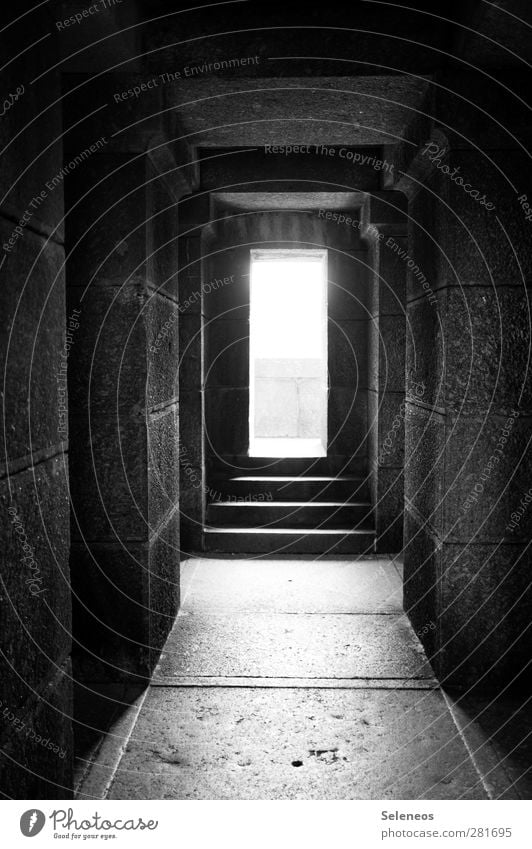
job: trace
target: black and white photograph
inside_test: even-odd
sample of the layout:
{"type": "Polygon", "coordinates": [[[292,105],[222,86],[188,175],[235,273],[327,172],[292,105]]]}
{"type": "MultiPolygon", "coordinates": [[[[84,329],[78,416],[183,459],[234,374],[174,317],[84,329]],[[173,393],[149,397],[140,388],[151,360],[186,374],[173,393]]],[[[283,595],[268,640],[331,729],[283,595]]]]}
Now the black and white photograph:
{"type": "Polygon", "coordinates": [[[56,845],[58,840],[122,840],[121,846],[192,845],[256,849],[299,845],[531,847],[525,812],[532,798],[532,297],[532,4],[526,0],[353,0],[347,3],[136,0],[7,0],[0,16],[0,328],[1,345],[0,816],[7,846],[56,845]]]}

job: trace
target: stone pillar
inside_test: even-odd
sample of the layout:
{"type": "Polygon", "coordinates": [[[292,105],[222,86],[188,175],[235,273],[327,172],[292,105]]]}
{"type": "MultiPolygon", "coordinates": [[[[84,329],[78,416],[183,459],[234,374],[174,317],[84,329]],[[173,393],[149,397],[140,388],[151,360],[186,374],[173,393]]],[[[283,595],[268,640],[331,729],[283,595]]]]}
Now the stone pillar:
{"type": "MultiPolygon", "coordinates": [[[[531,339],[529,289],[531,276],[530,229],[521,195],[532,196],[530,173],[525,155],[485,133],[482,151],[457,132],[451,139],[437,132],[420,149],[410,203],[411,223],[409,249],[431,284],[428,290],[411,274],[408,289],[408,319],[410,331],[407,348],[408,389],[407,420],[405,596],[406,610],[423,640],[442,683],[483,687],[518,681],[528,658],[530,587],[527,547],[532,525],[532,512],[525,498],[530,489],[530,433],[532,418],[528,354],[531,339]],[[413,399],[415,385],[425,386],[424,397],[413,399]]],[[[462,128],[470,139],[473,134],[465,121],[462,128]]]]}
{"type": "Polygon", "coordinates": [[[359,239],[359,230],[345,225],[335,225],[335,230],[324,228],[320,243],[328,245],[328,369],[329,373],[327,462],[332,473],[349,473],[366,475],[368,470],[368,359],[368,334],[370,323],[368,300],[370,273],[368,269],[368,252],[365,243],[359,239]]]}
{"type": "MultiPolygon", "coordinates": [[[[81,306],[83,318],[70,372],[72,453],[71,482],[73,513],[72,577],[74,593],[74,631],[77,641],[77,668],[81,679],[122,680],[142,686],[151,672],[174,620],[179,600],[179,462],[178,403],[179,395],[178,222],[177,203],[187,187],[175,162],[161,137],[125,134],[113,141],[111,130],[132,117],[115,111],[82,126],[86,145],[105,139],[67,178],[67,196],[72,215],[67,219],[68,297],[81,306]]],[[[124,78],[90,90],[94,105],[114,87],[128,88],[124,78]]]]}
{"type": "Polygon", "coordinates": [[[407,270],[412,261],[407,249],[406,232],[406,198],[401,193],[390,191],[369,195],[365,205],[362,218],[365,236],[369,243],[372,278],[370,290],[369,379],[369,417],[368,421],[369,441],[369,466],[376,532],[376,551],[384,553],[395,553],[402,550],[403,538],[405,372],[405,284],[407,270]]]}
{"type": "Polygon", "coordinates": [[[50,21],[42,9],[5,28],[0,40],[6,64],[2,74],[4,96],[13,95],[12,105],[3,114],[0,125],[1,166],[0,219],[0,317],[3,372],[0,495],[3,528],[0,594],[0,678],[2,682],[2,709],[0,717],[0,786],[4,795],[17,799],[64,799],[72,796],[71,614],[69,568],[68,449],[66,371],[72,337],[66,338],[64,259],[63,196],[61,185],[46,185],[62,168],[60,79],[51,72],[31,86],[29,81],[58,62],[53,36],[16,61],[7,62],[40,36],[49,35],[50,21]],[[28,19],[31,23],[32,39],[28,39],[28,19]]]}
{"type": "Polygon", "coordinates": [[[180,475],[182,496],[181,505],[181,545],[183,554],[201,551],[205,510],[205,469],[203,436],[204,404],[203,381],[202,242],[201,231],[193,225],[197,223],[192,200],[186,200],[181,221],[182,235],[180,239],[181,264],[179,278],[180,306],[181,311],[179,336],[180,350],[179,362],[180,408],[180,475]]]}

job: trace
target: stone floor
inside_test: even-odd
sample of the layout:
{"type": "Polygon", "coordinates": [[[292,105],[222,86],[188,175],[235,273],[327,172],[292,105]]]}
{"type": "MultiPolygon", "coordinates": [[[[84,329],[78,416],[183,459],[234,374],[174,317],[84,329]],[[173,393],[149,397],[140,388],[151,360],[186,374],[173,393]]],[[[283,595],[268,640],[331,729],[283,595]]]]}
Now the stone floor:
{"type": "Polygon", "coordinates": [[[78,788],[78,798],[149,799],[449,799],[519,798],[517,779],[522,780],[522,770],[514,761],[514,774],[501,766],[506,756],[491,746],[477,724],[468,740],[470,703],[458,707],[438,687],[418,640],[401,609],[401,570],[389,559],[372,557],[359,560],[312,561],[190,560],[182,564],[183,604],[150,687],[117,723],[78,788]]]}

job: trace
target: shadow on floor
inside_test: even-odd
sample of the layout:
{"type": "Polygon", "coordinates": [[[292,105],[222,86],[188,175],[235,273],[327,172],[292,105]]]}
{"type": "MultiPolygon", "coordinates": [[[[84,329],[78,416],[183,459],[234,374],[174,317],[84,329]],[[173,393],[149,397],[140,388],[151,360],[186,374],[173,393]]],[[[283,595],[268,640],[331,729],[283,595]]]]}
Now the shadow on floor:
{"type": "Polygon", "coordinates": [[[93,765],[100,760],[102,747],[111,730],[120,725],[120,720],[129,714],[133,706],[138,702],[147,687],[139,685],[92,682],[84,682],[74,681],[74,720],[73,724],[74,738],[74,791],[78,794],[82,783],[86,782],[93,765]]]}
{"type": "Polygon", "coordinates": [[[532,695],[515,690],[500,694],[474,692],[465,694],[455,691],[448,691],[447,695],[452,702],[452,708],[461,729],[493,798],[508,799],[532,799],[532,695]]]}

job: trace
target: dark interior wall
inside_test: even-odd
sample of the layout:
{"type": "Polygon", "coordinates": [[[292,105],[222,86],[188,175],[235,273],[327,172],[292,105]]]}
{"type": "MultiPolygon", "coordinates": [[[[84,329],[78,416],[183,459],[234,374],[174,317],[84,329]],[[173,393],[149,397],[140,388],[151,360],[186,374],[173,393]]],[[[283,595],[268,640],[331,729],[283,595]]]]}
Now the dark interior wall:
{"type": "MultiPolygon", "coordinates": [[[[110,140],[78,166],[67,179],[67,203],[74,210],[67,227],[69,305],[79,304],[83,316],[71,362],[72,536],[71,566],[74,601],[75,672],[81,681],[126,681],[141,685],[150,674],[175,616],[179,598],[179,538],[178,417],[177,198],[160,174],[143,138],[131,138],[114,145],[110,140]]],[[[68,156],[73,155],[74,135],[68,141],[68,156]]],[[[98,139],[101,127],[90,127],[98,139]]],[[[87,146],[87,125],[82,129],[87,146]]]]}
{"type": "MultiPolygon", "coordinates": [[[[526,511],[514,529],[509,522],[529,485],[531,468],[528,445],[531,423],[530,381],[527,374],[530,339],[527,292],[531,277],[528,225],[516,199],[515,186],[530,196],[530,174],[525,155],[488,116],[470,121],[449,94],[436,104],[437,114],[461,116],[451,137],[437,130],[432,135],[433,151],[444,151],[433,164],[421,150],[412,167],[416,176],[411,187],[409,247],[431,283],[437,299],[434,305],[413,275],[408,278],[407,389],[420,382],[427,388],[422,399],[410,391],[407,406],[405,601],[410,617],[424,641],[441,680],[448,685],[496,684],[513,682],[527,663],[527,629],[530,606],[528,543],[532,518],[526,511]],[[495,207],[490,210],[448,177],[455,169],[495,207]]],[[[486,91],[475,77],[451,81],[451,87],[481,101],[486,91]]],[[[491,113],[498,117],[506,113],[506,99],[491,92],[491,113]]]]}
{"type": "Polygon", "coordinates": [[[179,428],[180,444],[179,467],[181,498],[180,506],[181,520],[181,546],[184,553],[201,551],[205,504],[205,474],[203,425],[204,413],[203,366],[203,335],[202,282],[205,278],[204,259],[205,225],[209,218],[209,203],[207,194],[194,197],[184,198],[180,205],[179,224],[180,233],[179,244],[180,263],[179,272],[179,384],[180,406],[179,428]]]}
{"type": "Polygon", "coordinates": [[[246,465],[249,443],[248,411],[249,407],[249,286],[250,252],[251,248],[328,248],[328,362],[329,374],[328,461],[332,470],[343,469],[365,471],[367,459],[367,332],[369,315],[367,303],[367,260],[365,247],[356,228],[326,222],[317,210],[306,212],[230,212],[218,225],[215,239],[210,243],[205,282],[211,283],[211,291],[203,293],[206,349],[205,372],[205,410],[207,451],[210,467],[246,465]]]}
{"type": "MultiPolygon", "coordinates": [[[[55,39],[48,37],[32,55],[31,65],[18,60],[5,64],[2,75],[5,94],[20,92],[0,121],[0,136],[3,197],[0,203],[1,255],[0,318],[4,372],[2,456],[0,467],[0,495],[4,524],[0,591],[2,710],[0,729],[0,782],[3,794],[15,798],[70,798],[72,781],[71,616],[69,576],[68,439],[63,415],[67,403],[63,370],[67,361],[64,262],[63,194],[61,185],[50,190],[46,184],[62,169],[61,104],[50,106],[60,95],[59,77],[52,73],[30,86],[30,79],[57,62],[55,39]]],[[[28,31],[22,23],[1,35],[2,56],[14,56],[28,44],[28,31]]],[[[50,21],[42,11],[32,13],[32,38],[49,33],[50,21]]]]}
{"type": "Polygon", "coordinates": [[[179,340],[178,271],[180,259],[178,253],[178,196],[160,175],[156,167],[148,162],[147,232],[147,299],[142,311],[147,338],[147,360],[146,399],[148,450],[148,496],[149,622],[150,670],[153,668],[175,619],[180,600],[179,566],[180,539],[179,422],[179,340]]]}
{"type": "Polygon", "coordinates": [[[401,552],[403,545],[403,531],[405,408],[405,291],[408,262],[412,259],[408,253],[407,238],[406,197],[399,192],[387,191],[368,196],[364,211],[371,280],[369,289],[370,297],[368,404],[368,448],[369,468],[376,532],[376,551],[384,553],[401,552]]]}

